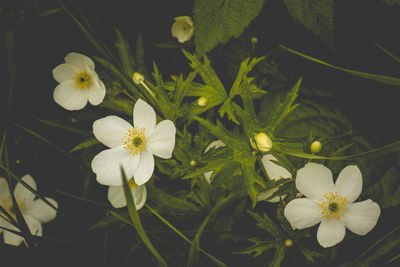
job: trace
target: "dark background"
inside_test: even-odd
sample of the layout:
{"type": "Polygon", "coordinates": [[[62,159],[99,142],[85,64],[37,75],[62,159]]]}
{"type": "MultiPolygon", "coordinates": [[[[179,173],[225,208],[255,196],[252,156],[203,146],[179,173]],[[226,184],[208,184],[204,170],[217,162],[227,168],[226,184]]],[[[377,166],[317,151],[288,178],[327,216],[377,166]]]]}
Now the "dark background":
{"type": "MultiPolygon", "coordinates": [[[[95,232],[88,233],[84,230],[104,216],[104,209],[67,198],[56,193],[53,189],[59,189],[79,195],[83,193],[83,176],[90,174],[88,170],[37,139],[21,131],[14,123],[35,130],[67,151],[80,141],[81,137],[45,126],[34,119],[41,118],[70,122],[71,117],[83,117],[84,113],[66,111],[54,102],[52,95],[57,83],[52,77],[51,70],[62,62],[65,55],[72,51],[91,56],[100,56],[69,16],[62,11],[47,17],[33,17],[31,13],[44,8],[57,8],[57,1],[38,1],[39,5],[26,9],[26,1],[1,1],[0,56],[0,127],[2,133],[6,122],[8,103],[8,78],[7,55],[4,39],[6,27],[15,32],[16,86],[12,101],[7,143],[11,168],[18,177],[30,172],[38,183],[39,192],[57,199],[63,212],[72,218],[72,222],[59,216],[56,221],[44,225],[45,233],[55,238],[76,240],[76,244],[52,248],[44,243],[46,250],[62,260],[76,262],[78,258],[93,263],[100,263],[103,249],[103,233],[95,232]],[[11,21],[7,15],[8,7],[24,10],[24,15],[16,15],[11,21]],[[68,258],[66,252],[73,256],[68,258]]],[[[372,44],[373,40],[400,57],[398,31],[400,23],[400,10],[399,6],[389,7],[380,1],[335,1],[334,40],[335,50],[330,49],[318,38],[291,17],[282,1],[267,0],[259,16],[244,32],[243,36],[255,36],[259,39],[255,54],[260,56],[280,44],[336,65],[360,71],[400,77],[400,65],[372,44]]],[[[188,73],[188,65],[179,48],[157,48],[154,44],[175,42],[170,33],[173,17],[181,15],[191,15],[192,1],[179,0],[169,1],[82,1],[78,4],[95,29],[98,37],[115,53],[113,43],[115,39],[114,27],[119,28],[134,48],[139,30],[144,38],[146,58],[149,72],[154,59],[165,79],[171,74],[188,73]]],[[[311,62],[292,54],[285,54],[281,63],[283,68],[303,77],[304,86],[320,88],[333,94],[337,106],[353,120],[356,128],[362,135],[383,145],[399,140],[398,124],[400,88],[363,79],[311,62]]],[[[93,191],[99,190],[102,194],[87,196],[104,202],[106,189],[96,183],[92,174],[91,184],[93,191]]],[[[0,245],[0,256],[15,255],[20,250],[0,245]]],[[[218,51],[225,47],[219,46],[210,55],[211,59],[218,63],[218,51]]],[[[81,128],[91,131],[91,123],[81,123],[81,128]]],[[[227,45],[240,41],[233,38],[227,45]]],[[[224,73],[223,69],[216,69],[217,73],[224,73]]],[[[187,45],[186,49],[193,51],[193,47],[187,45]]],[[[223,80],[227,85],[233,81],[223,80]]],[[[94,109],[89,104],[85,109],[94,109]]]]}

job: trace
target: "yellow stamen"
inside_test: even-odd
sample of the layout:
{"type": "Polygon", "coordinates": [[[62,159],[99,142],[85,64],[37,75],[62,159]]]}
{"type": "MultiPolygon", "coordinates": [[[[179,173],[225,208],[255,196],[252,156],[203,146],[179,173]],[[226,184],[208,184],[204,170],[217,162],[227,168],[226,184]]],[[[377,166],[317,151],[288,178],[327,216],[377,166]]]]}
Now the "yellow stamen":
{"type": "Polygon", "coordinates": [[[344,198],[335,192],[330,192],[323,195],[323,199],[319,202],[319,205],[321,213],[324,218],[339,218],[344,212],[344,211],[348,209],[347,204],[348,206],[348,201],[345,196],[344,198]]]}
{"type": "MultiPolygon", "coordinates": [[[[12,200],[11,196],[3,199],[2,198],[1,205],[7,212],[10,215],[15,219],[16,219],[16,215],[12,200]]],[[[21,212],[26,208],[26,206],[24,202],[24,199],[21,200],[21,199],[16,198],[16,201],[19,208],[21,212]]],[[[0,214],[5,217],[7,216],[0,211],[0,214]]]]}
{"type": "Polygon", "coordinates": [[[72,79],[74,80],[77,87],[77,88],[82,89],[86,89],[91,86],[93,82],[93,78],[92,75],[86,72],[80,72],[72,79]]]}
{"type": "Polygon", "coordinates": [[[137,127],[129,129],[128,133],[123,137],[124,144],[124,148],[128,149],[132,155],[136,155],[137,154],[145,148],[146,144],[145,129],[143,128],[138,128],[137,127]]]}

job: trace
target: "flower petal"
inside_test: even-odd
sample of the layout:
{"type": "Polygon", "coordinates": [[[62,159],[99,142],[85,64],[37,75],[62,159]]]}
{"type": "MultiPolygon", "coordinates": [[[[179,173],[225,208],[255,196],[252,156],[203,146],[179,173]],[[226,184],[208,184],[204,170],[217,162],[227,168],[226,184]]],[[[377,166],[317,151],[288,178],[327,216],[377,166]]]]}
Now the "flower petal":
{"type": "MultiPolygon", "coordinates": [[[[24,216],[24,218],[32,235],[37,236],[42,236],[42,226],[40,222],[30,216],[24,216]]],[[[4,243],[15,246],[19,246],[24,239],[22,236],[13,233],[8,231],[4,231],[4,243]]],[[[13,226],[8,228],[11,230],[20,231],[16,228],[17,227],[10,225],[13,226]]]]}
{"type": "Polygon", "coordinates": [[[10,197],[10,192],[9,188],[8,183],[5,178],[1,177],[0,178],[0,200],[3,199],[10,197]]]}
{"type": "Polygon", "coordinates": [[[151,153],[157,156],[162,158],[167,159],[172,157],[172,153],[175,145],[175,137],[176,129],[172,121],[168,120],[165,120],[160,122],[152,132],[146,141],[146,149],[151,153]]]}
{"type": "MultiPolygon", "coordinates": [[[[127,204],[123,189],[123,186],[110,186],[108,192],[108,199],[114,208],[121,208],[126,206],[127,204]]],[[[146,201],[147,195],[147,193],[145,185],[141,185],[143,186],[138,186],[135,188],[131,189],[132,195],[133,196],[136,208],[138,210],[142,208],[146,201]]]]}
{"type": "Polygon", "coordinates": [[[323,194],[329,192],[333,192],[335,189],[333,182],[332,173],[328,168],[321,164],[315,163],[307,163],[305,166],[297,171],[296,183],[296,187],[298,191],[306,196],[312,200],[319,201],[323,194]]]}
{"type": "MultiPolygon", "coordinates": [[[[20,199],[24,199],[25,206],[26,205],[30,205],[33,201],[35,197],[35,194],[33,193],[23,185],[21,183],[17,183],[14,190],[14,195],[15,197],[20,199]]],[[[24,176],[21,179],[36,191],[37,189],[36,183],[32,177],[32,176],[28,174],[24,176]]]]}
{"type": "Polygon", "coordinates": [[[101,184],[111,186],[117,186],[122,185],[122,179],[120,166],[122,165],[127,176],[128,177],[132,177],[135,170],[138,166],[139,160],[139,155],[131,155],[128,150],[121,146],[113,148],[108,149],[101,152],[94,157],[91,163],[91,167],[93,171],[97,175],[96,180],[101,184]]]}
{"type": "Polygon", "coordinates": [[[82,89],[77,88],[73,80],[68,80],[59,84],[55,89],[53,95],[54,101],[58,104],[64,108],[68,110],[79,110],[86,106],[88,99],[88,90],[82,89]]]}
{"type": "Polygon", "coordinates": [[[72,80],[76,75],[78,72],[73,66],[65,63],[63,63],[54,68],[52,71],[53,76],[56,81],[60,83],[68,80],[72,80]]]}
{"type": "MultiPolygon", "coordinates": [[[[39,222],[44,223],[48,222],[52,220],[56,217],[56,212],[58,212],[40,199],[36,199],[38,200],[33,201],[31,205],[27,206],[25,210],[24,209],[24,214],[28,215],[38,220],[39,222]]],[[[58,203],[54,200],[48,197],[44,198],[47,200],[56,207],[58,207],[58,203]]]]}
{"type": "Polygon", "coordinates": [[[281,196],[275,196],[275,197],[271,199],[267,199],[270,197],[277,191],[279,190],[279,186],[273,188],[262,192],[257,195],[257,201],[264,201],[264,200],[271,203],[276,203],[280,202],[280,200],[285,198],[286,196],[286,194],[281,196]]]}
{"type": "Polygon", "coordinates": [[[288,203],[284,210],[284,214],[287,219],[290,223],[292,227],[299,229],[303,229],[314,226],[319,223],[322,219],[322,215],[320,211],[319,207],[317,203],[307,198],[300,198],[292,200],[288,203]]]}
{"type": "Polygon", "coordinates": [[[94,83],[89,89],[88,87],[89,92],[88,101],[93,105],[99,105],[103,100],[105,96],[106,92],[106,90],[104,84],[101,80],[98,80],[94,82],[94,83]]]}
{"type": "Polygon", "coordinates": [[[129,130],[133,128],[131,124],[119,117],[115,116],[108,116],[101,119],[96,120],[93,124],[93,133],[98,141],[111,148],[121,146],[124,144],[123,137],[127,134],[129,130]]]}
{"type": "Polygon", "coordinates": [[[266,171],[268,175],[271,180],[278,180],[282,178],[292,178],[292,175],[288,170],[281,166],[273,162],[278,160],[271,154],[267,154],[262,157],[262,162],[266,171]]]}
{"type": "Polygon", "coordinates": [[[86,56],[78,53],[72,52],[65,57],[65,62],[68,64],[70,64],[80,70],[84,70],[88,67],[91,69],[89,70],[94,70],[95,66],[93,60],[86,56]]]}
{"type": "Polygon", "coordinates": [[[317,239],[320,245],[325,248],[334,246],[343,240],[346,232],[345,227],[342,222],[338,219],[326,219],[321,222],[321,223],[318,229],[317,234],[317,239]]]}
{"type": "Polygon", "coordinates": [[[213,148],[216,149],[220,147],[224,147],[226,146],[222,141],[218,139],[219,140],[215,140],[210,143],[205,149],[203,153],[205,153],[209,151],[209,150],[213,148]]]}
{"type": "Polygon", "coordinates": [[[140,99],[138,99],[134,106],[133,115],[134,126],[140,128],[142,128],[146,129],[146,135],[150,133],[155,128],[156,124],[156,115],[154,109],[148,104],[144,101],[140,99]]]}
{"type": "Polygon", "coordinates": [[[142,185],[146,183],[151,177],[153,173],[154,169],[154,158],[152,154],[148,151],[145,148],[144,150],[140,152],[140,161],[138,166],[135,171],[134,176],[135,183],[138,185],[142,185]]]}
{"type": "Polygon", "coordinates": [[[350,203],[355,201],[361,193],[362,189],[362,175],[360,170],[356,165],[351,165],[344,168],[340,173],[335,184],[337,194],[338,192],[342,196],[347,198],[350,203]]]}
{"type": "Polygon", "coordinates": [[[351,203],[348,208],[342,216],[341,219],[345,226],[351,231],[356,234],[361,235],[365,235],[372,230],[375,226],[380,215],[380,208],[378,204],[369,199],[364,201],[355,203],[351,203]]]}
{"type": "MultiPolygon", "coordinates": [[[[6,230],[5,229],[3,235],[4,239],[4,243],[7,244],[14,246],[19,246],[22,242],[24,239],[22,236],[15,234],[6,230]]],[[[16,227],[12,226],[14,227],[8,227],[8,229],[12,230],[19,231],[16,227]]]]}

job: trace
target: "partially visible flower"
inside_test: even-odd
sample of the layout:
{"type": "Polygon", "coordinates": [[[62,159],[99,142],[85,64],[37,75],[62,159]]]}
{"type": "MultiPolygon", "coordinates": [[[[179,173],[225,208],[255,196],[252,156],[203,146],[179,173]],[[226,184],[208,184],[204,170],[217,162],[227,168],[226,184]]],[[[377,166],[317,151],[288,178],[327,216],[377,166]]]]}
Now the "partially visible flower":
{"type": "Polygon", "coordinates": [[[322,146],[321,142],[317,141],[315,141],[311,144],[310,149],[312,153],[317,153],[321,151],[322,147],[322,146]]]}
{"type": "Polygon", "coordinates": [[[175,143],[175,137],[176,129],[172,120],[164,120],[156,125],[156,115],[153,108],[143,100],[139,99],[134,106],[133,115],[134,126],[117,116],[108,116],[104,118],[96,120],[93,124],[93,132],[96,138],[102,143],[110,148],[101,152],[94,157],[91,164],[91,168],[96,175],[97,181],[101,184],[111,186],[118,186],[122,185],[122,179],[120,167],[122,164],[127,177],[134,177],[134,180],[137,185],[142,185],[150,179],[154,170],[154,159],[153,155],[166,159],[171,158],[175,143]]]}
{"type": "Polygon", "coordinates": [[[268,152],[272,149],[273,143],[269,136],[263,132],[262,132],[255,134],[250,140],[251,146],[255,149],[261,152],[268,152]]]}
{"type": "MultiPolygon", "coordinates": [[[[208,145],[204,151],[204,153],[208,152],[209,150],[213,148],[216,149],[220,147],[225,147],[226,145],[220,140],[216,140],[214,141],[213,141],[208,145]]],[[[210,185],[211,181],[211,178],[213,171],[209,171],[209,172],[204,173],[204,176],[206,180],[210,185]]]]}
{"type": "Polygon", "coordinates": [[[335,184],[333,183],[332,172],[322,164],[312,163],[307,163],[304,167],[298,170],[296,180],[296,189],[307,197],[305,198],[294,199],[285,207],[284,214],[292,227],[299,229],[308,228],[320,223],[317,233],[317,239],[320,245],[325,248],[334,246],[343,240],[345,236],[346,228],[358,235],[365,235],[374,228],[380,215],[380,208],[378,204],[369,199],[360,202],[352,203],[360,196],[362,189],[362,175],[358,167],[354,165],[346,166],[340,173],[335,184]]]}
{"type": "Polygon", "coordinates": [[[171,32],[173,37],[177,38],[178,42],[183,43],[190,40],[194,32],[194,24],[192,20],[189,16],[179,16],[174,18],[175,20],[171,28],[171,32]]]}
{"type": "Polygon", "coordinates": [[[93,61],[87,56],[77,53],[71,52],[65,58],[65,63],[61,64],[54,68],[52,72],[55,80],[60,83],[54,90],[53,97],[56,103],[68,110],[79,110],[86,106],[88,101],[93,105],[98,105],[103,101],[106,91],[105,87],[95,71],[95,66],[93,61]]]}
{"type": "MultiPolygon", "coordinates": [[[[288,170],[281,166],[273,162],[278,160],[271,154],[267,154],[262,157],[262,161],[265,171],[266,171],[269,178],[274,181],[277,181],[281,179],[288,178],[292,178],[292,175],[288,170]]],[[[278,186],[271,189],[265,191],[261,193],[257,196],[257,200],[259,201],[266,200],[267,202],[271,202],[275,203],[280,201],[281,198],[285,198],[287,196],[285,195],[281,196],[277,196],[271,199],[267,200],[270,197],[279,189],[279,186],[278,186]]]]}
{"type": "MultiPolygon", "coordinates": [[[[53,220],[56,216],[56,210],[55,210],[40,199],[35,199],[35,195],[20,183],[17,183],[14,189],[14,196],[24,219],[32,235],[42,236],[42,224],[53,220]]],[[[0,177],[0,204],[7,212],[11,216],[16,219],[15,209],[13,205],[12,199],[7,181],[4,178],[0,177]]],[[[24,239],[22,236],[13,233],[0,228],[0,233],[2,233],[3,231],[4,243],[15,246],[19,246],[24,239]]],[[[0,216],[0,226],[12,230],[20,232],[20,230],[0,216]]],[[[33,178],[29,175],[25,175],[21,179],[35,190],[36,190],[36,184],[33,178]]],[[[57,202],[49,197],[44,198],[56,207],[58,206],[57,202]]],[[[0,211],[0,215],[6,218],[8,217],[0,211]]]]}
{"type": "Polygon", "coordinates": [[[135,72],[132,77],[133,80],[135,84],[140,84],[140,83],[144,82],[144,76],[137,72],[135,72]]]}
{"type": "MultiPolygon", "coordinates": [[[[144,205],[146,201],[147,195],[147,191],[145,185],[137,185],[132,177],[128,182],[133,198],[135,205],[137,210],[141,209],[144,205]]],[[[108,199],[114,208],[121,208],[127,206],[127,204],[124,192],[123,186],[119,186],[110,186],[108,190],[108,199]]]]}

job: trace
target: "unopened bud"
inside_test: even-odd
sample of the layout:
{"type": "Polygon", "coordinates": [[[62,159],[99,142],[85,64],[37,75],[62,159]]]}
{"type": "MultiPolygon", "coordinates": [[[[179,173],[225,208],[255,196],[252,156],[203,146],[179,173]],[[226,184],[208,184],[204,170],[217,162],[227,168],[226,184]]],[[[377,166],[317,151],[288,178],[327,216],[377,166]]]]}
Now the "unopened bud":
{"type": "Polygon", "coordinates": [[[196,167],[197,163],[195,160],[191,160],[190,162],[190,166],[194,167],[195,165],[196,167]]]}
{"type": "Polygon", "coordinates": [[[313,153],[317,153],[321,151],[322,146],[321,142],[318,141],[314,141],[311,145],[311,152],[313,153]]]}
{"type": "Polygon", "coordinates": [[[203,97],[198,98],[197,104],[199,105],[197,106],[204,107],[208,104],[208,99],[206,97],[202,96],[203,97]]]}
{"type": "Polygon", "coordinates": [[[137,72],[135,72],[132,77],[133,80],[135,84],[139,84],[143,82],[144,80],[144,76],[137,72]]]}
{"type": "Polygon", "coordinates": [[[286,239],[284,243],[286,247],[290,247],[293,246],[293,241],[290,239],[286,239]]]}
{"type": "Polygon", "coordinates": [[[261,152],[269,152],[272,148],[273,144],[272,140],[268,137],[268,135],[262,132],[257,134],[252,138],[251,137],[250,142],[253,148],[256,149],[261,152]]]}
{"type": "Polygon", "coordinates": [[[258,38],[256,37],[252,37],[251,39],[251,43],[254,44],[258,43],[258,38]]]}

